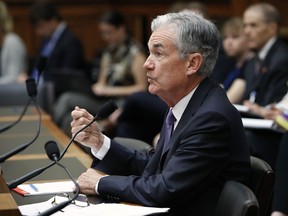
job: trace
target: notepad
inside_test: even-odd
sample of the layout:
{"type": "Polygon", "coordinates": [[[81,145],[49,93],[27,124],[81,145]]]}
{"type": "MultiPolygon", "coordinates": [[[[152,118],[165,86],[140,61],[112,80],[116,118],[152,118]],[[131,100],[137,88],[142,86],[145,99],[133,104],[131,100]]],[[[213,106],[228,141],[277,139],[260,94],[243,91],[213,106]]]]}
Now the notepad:
{"type": "Polygon", "coordinates": [[[74,181],[57,181],[57,182],[37,183],[33,184],[33,186],[30,185],[32,184],[22,184],[12,190],[24,196],[42,195],[55,194],[72,192],[75,186],[73,182],[74,181]]]}

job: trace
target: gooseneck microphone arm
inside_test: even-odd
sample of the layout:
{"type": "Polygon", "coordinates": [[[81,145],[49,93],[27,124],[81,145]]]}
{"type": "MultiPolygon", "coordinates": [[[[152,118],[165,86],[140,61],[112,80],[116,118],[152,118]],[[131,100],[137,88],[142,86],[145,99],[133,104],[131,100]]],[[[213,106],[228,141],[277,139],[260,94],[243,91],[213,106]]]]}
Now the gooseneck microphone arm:
{"type": "Polygon", "coordinates": [[[57,161],[55,161],[57,165],[63,168],[66,172],[75,185],[76,187],[76,191],[73,197],[70,199],[64,202],[62,202],[50,208],[39,214],[37,215],[40,216],[48,216],[62,209],[68,205],[74,200],[77,198],[80,192],[80,187],[78,183],[76,182],[67,168],[57,161]]]}
{"type": "Polygon", "coordinates": [[[25,104],[24,108],[22,112],[16,121],[4,126],[5,127],[0,128],[0,133],[1,133],[13,127],[20,122],[27,111],[28,107],[29,106],[31,102],[36,100],[37,90],[37,85],[38,85],[40,76],[44,70],[45,67],[47,62],[47,57],[41,56],[40,56],[39,60],[38,58],[37,67],[36,65],[38,72],[37,83],[36,85],[35,80],[32,78],[26,80],[26,87],[28,94],[30,97],[26,104],[25,104]]]}
{"type": "Polygon", "coordinates": [[[72,180],[76,187],[76,191],[73,197],[73,198],[70,199],[66,201],[56,205],[44,211],[37,215],[43,216],[47,216],[52,214],[60,210],[68,205],[74,200],[76,199],[80,192],[80,187],[78,183],[76,182],[71,174],[68,169],[59,162],[59,158],[60,152],[56,142],[54,141],[48,141],[45,145],[45,149],[47,154],[49,158],[53,161],[59,166],[64,169],[67,174],[71,180],[72,180]]]}
{"type": "Polygon", "coordinates": [[[23,144],[12,150],[11,151],[4,154],[0,156],[0,163],[2,163],[8,159],[9,158],[18,153],[22,151],[32,144],[39,136],[41,128],[41,112],[36,102],[36,100],[33,100],[34,103],[37,111],[38,113],[38,125],[36,134],[32,140],[27,143],[23,144]]]}
{"type": "Polygon", "coordinates": [[[0,133],[5,131],[13,127],[21,121],[28,108],[28,107],[32,100],[32,98],[29,98],[29,99],[25,105],[23,110],[22,112],[16,121],[4,126],[5,127],[0,128],[0,133]]]}
{"type": "MultiPolygon", "coordinates": [[[[101,107],[94,118],[89,124],[85,126],[76,133],[71,139],[64,150],[63,151],[61,155],[60,156],[60,152],[58,156],[57,157],[57,161],[60,161],[67,151],[69,147],[77,135],[86,128],[90,126],[95,120],[102,119],[107,117],[118,108],[115,102],[111,100],[112,101],[109,101],[101,107]]],[[[10,189],[14,188],[26,181],[40,174],[47,169],[55,164],[56,162],[54,161],[53,163],[48,165],[48,166],[37,169],[32,172],[25,175],[15,180],[13,180],[9,183],[7,185],[10,189]]],[[[49,153],[49,152],[47,154],[52,161],[53,159],[53,153],[49,153]]],[[[46,148],[46,152],[50,150],[50,148],[46,148]]]]}
{"type": "Polygon", "coordinates": [[[11,189],[15,188],[19,185],[39,175],[47,169],[53,166],[56,162],[53,162],[46,166],[41,168],[39,168],[19,178],[11,181],[7,184],[8,188],[11,189]]]}
{"type": "Polygon", "coordinates": [[[65,154],[72,143],[77,135],[91,125],[94,121],[107,118],[107,117],[117,109],[119,108],[113,100],[110,100],[101,107],[92,121],[91,121],[86,125],[74,134],[68,143],[66,147],[61,154],[59,158],[59,162],[65,154]]]}
{"type": "Polygon", "coordinates": [[[0,133],[5,131],[11,128],[20,122],[25,114],[28,108],[28,107],[31,103],[31,102],[36,100],[37,90],[36,84],[34,79],[27,79],[26,82],[26,89],[29,96],[29,99],[25,105],[22,112],[16,121],[4,126],[5,127],[0,128],[0,133]]]}

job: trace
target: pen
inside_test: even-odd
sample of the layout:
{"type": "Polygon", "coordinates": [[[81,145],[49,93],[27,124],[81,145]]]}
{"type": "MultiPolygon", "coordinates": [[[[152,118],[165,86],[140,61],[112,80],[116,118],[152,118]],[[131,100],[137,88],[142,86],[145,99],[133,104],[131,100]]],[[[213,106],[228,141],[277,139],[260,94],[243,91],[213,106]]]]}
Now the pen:
{"type": "Polygon", "coordinates": [[[36,192],[38,192],[38,189],[34,184],[30,184],[30,187],[36,192]]]}

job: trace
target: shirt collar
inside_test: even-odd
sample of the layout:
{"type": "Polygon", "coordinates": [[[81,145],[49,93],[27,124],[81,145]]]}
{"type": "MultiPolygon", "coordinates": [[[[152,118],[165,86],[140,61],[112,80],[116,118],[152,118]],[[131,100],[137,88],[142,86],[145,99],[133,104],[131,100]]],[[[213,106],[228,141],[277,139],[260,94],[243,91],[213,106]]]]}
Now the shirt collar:
{"type": "Polygon", "coordinates": [[[272,46],[275,42],[276,41],[276,37],[272,37],[264,46],[260,51],[258,54],[258,56],[260,60],[264,60],[267,55],[268,52],[272,46]]]}
{"type": "Polygon", "coordinates": [[[190,93],[185,96],[173,107],[172,108],[172,112],[176,119],[175,124],[174,122],[174,127],[175,129],[177,125],[188,104],[194,93],[198,87],[200,85],[197,85],[190,93]]]}

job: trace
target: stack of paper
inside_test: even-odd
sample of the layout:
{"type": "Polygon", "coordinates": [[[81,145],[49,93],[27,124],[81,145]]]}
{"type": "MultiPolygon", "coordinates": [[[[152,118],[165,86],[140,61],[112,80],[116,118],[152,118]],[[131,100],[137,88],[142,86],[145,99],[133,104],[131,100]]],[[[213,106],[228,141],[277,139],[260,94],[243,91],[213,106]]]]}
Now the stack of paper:
{"type": "Polygon", "coordinates": [[[12,190],[24,196],[41,195],[53,194],[62,193],[73,192],[73,190],[75,186],[73,182],[74,181],[62,181],[58,182],[39,183],[35,184],[22,184],[12,190]]]}
{"type": "MultiPolygon", "coordinates": [[[[53,214],[53,216],[59,216],[57,215],[63,216],[67,215],[68,216],[89,216],[93,215],[102,216],[139,216],[148,215],[156,213],[161,213],[168,212],[169,208],[165,208],[147,207],[135,205],[110,203],[103,203],[101,204],[95,204],[97,205],[91,204],[86,207],[81,207],[71,204],[66,207],[60,211],[53,214]]],[[[42,212],[52,207],[54,197],[48,200],[49,201],[39,203],[31,204],[27,205],[19,206],[19,209],[22,215],[30,216],[37,215],[42,212]]],[[[64,201],[59,201],[61,202],[66,201],[64,197],[62,197],[64,201]]]]}

